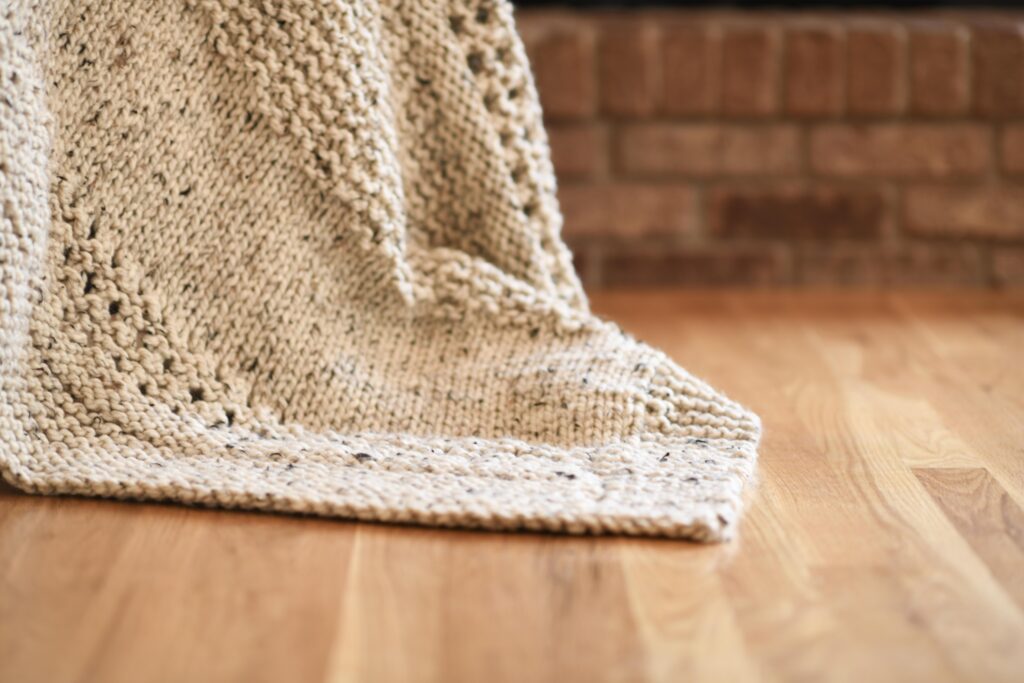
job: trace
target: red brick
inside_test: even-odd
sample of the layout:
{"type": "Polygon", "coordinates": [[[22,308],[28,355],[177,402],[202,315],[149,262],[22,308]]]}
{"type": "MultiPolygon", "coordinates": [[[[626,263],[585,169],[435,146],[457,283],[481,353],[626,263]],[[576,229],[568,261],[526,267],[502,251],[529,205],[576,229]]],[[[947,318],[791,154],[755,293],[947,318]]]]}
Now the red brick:
{"type": "Polygon", "coordinates": [[[800,144],[799,131],[795,126],[785,125],[654,124],[632,124],[621,129],[616,142],[617,168],[626,174],[647,175],[672,174],[698,175],[702,176],[793,173],[800,170],[800,144]]]}
{"type": "Polygon", "coordinates": [[[990,153],[989,132],[985,126],[966,124],[885,124],[856,126],[837,124],[822,126],[811,132],[810,157],[813,169],[821,173],[839,176],[939,177],[972,176],[984,173],[990,166],[990,153]]]}
{"type": "Polygon", "coordinates": [[[557,23],[552,29],[534,35],[528,34],[525,40],[545,116],[550,120],[588,118],[596,113],[597,93],[595,75],[594,38],[588,26],[567,26],[557,23]]]}
{"type": "Polygon", "coordinates": [[[665,113],[679,115],[711,114],[717,112],[720,92],[721,70],[721,37],[717,26],[710,22],[694,22],[663,27],[661,41],[662,109],[665,113]]]}
{"type": "Polygon", "coordinates": [[[974,27],[972,50],[974,109],[976,113],[988,116],[1003,117],[1024,113],[1024,33],[1022,24],[1009,21],[995,21],[974,27]]]}
{"type": "Polygon", "coordinates": [[[801,285],[832,286],[841,286],[879,284],[883,279],[884,268],[878,253],[878,246],[865,247],[842,244],[830,244],[820,246],[804,247],[797,250],[795,262],[795,281],[801,285]]]}
{"type": "Polygon", "coordinates": [[[594,123],[555,123],[547,125],[547,130],[555,169],[559,178],[591,178],[605,175],[607,168],[607,133],[603,125],[594,123]]]}
{"type": "Polygon", "coordinates": [[[928,22],[914,25],[910,33],[910,82],[909,87],[910,109],[913,113],[932,116],[950,116],[964,113],[968,110],[970,89],[969,56],[969,33],[965,27],[946,23],[928,22]]]}
{"type": "Polygon", "coordinates": [[[995,284],[1002,286],[1024,287],[1024,248],[1000,247],[996,247],[992,255],[992,271],[995,284]]]}
{"type": "Polygon", "coordinates": [[[843,188],[795,185],[745,188],[721,187],[713,190],[709,203],[709,221],[711,234],[722,238],[745,237],[779,239],[869,239],[881,237],[887,222],[887,202],[884,193],[878,189],[843,188]]]}
{"type": "Polygon", "coordinates": [[[975,246],[962,244],[948,245],[932,245],[912,244],[898,249],[894,249],[882,259],[886,269],[886,284],[891,286],[950,285],[981,285],[986,283],[988,277],[986,265],[979,250],[975,246]]]}
{"type": "Polygon", "coordinates": [[[601,264],[602,286],[615,287],[675,285],[704,286],[758,285],[775,285],[788,283],[791,279],[789,259],[785,249],[778,247],[706,247],[656,245],[633,247],[626,245],[622,248],[607,251],[601,264]]]}
{"type": "Polygon", "coordinates": [[[907,189],[904,206],[904,225],[909,232],[921,235],[1024,239],[1024,186],[981,186],[977,187],[947,186],[928,186],[907,189]]]}
{"type": "Polygon", "coordinates": [[[748,116],[767,115],[777,112],[780,71],[780,41],[777,31],[769,27],[750,26],[731,26],[724,29],[722,40],[721,85],[721,110],[728,115],[748,116]]]}
{"type": "Polygon", "coordinates": [[[562,185],[559,190],[559,197],[565,218],[565,234],[571,237],[594,236],[621,236],[628,237],[693,233],[698,229],[697,203],[694,190],[687,185],[669,184],[599,183],[601,184],[562,185]]]}
{"type": "Polygon", "coordinates": [[[605,113],[630,117],[646,116],[654,111],[657,88],[655,82],[657,50],[657,37],[651,24],[641,21],[620,20],[603,21],[598,53],[599,59],[599,83],[601,107],[605,113]]]}
{"type": "Polygon", "coordinates": [[[566,218],[565,232],[586,285],[680,284],[967,285],[1024,285],[1024,15],[934,14],[847,16],[775,13],[754,18],[736,13],[698,14],[666,11],[624,17],[613,30],[609,14],[522,11],[517,16],[537,74],[566,218]],[[845,114],[854,121],[806,121],[845,114]]]}
{"type": "Polygon", "coordinates": [[[844,44],[842,32],[835,26],[809,26],[792,28],[786,31],[785,56],[785,103],[787,113],[798,116],[831,116],[841,114],[844,104],[844,80],[843,76],[844,44]]]}
{"type": "Polygon", "coordinates": [[[847,33],[847,109],[851,114],[864,115],[876,115],[895,114],[903,111],[906,98],[906,84],[904,76],[906,60],[905,32],[897,25],[887,23],[879,25],[858,25],[850,28],[847,33]]]}
{"type": "Polygon", "coordinates": [[[889,246],[877,245],[853,245],[840,243],[827,245],[810,244],[799,249],[796,258],[796,282],[801,285],[832,286],[893,286],[980,285],[985,283],[986,271],[984,262],[978,249],[968,245],[940,245],[914,244],[889,246]]]}
{"type": "Polygon", "coordinates": [[[1003,170],[1009,173],[1024,173],[1024,124],[1017,124],[1006,127],[1002,133],[1000,145],[1003,170]]]}

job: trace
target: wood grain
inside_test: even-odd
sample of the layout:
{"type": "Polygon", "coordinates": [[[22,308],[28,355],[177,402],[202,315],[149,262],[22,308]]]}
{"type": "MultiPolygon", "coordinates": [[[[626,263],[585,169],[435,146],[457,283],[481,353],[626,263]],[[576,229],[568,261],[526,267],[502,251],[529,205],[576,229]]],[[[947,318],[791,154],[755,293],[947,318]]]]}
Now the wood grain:
{"type": "Polygon", "coordinates": [[[766,428],[758,486],[736,543],[711,547],[649,539],[587,538],[459,532],[78,499],[44,499],[0,489],[0,681],[662,681],[833,680],[1024,681],[1024,396],[1024,296],[1018,294],[620,293],[595,296],[595,308],[761,413],[766,428]]]}

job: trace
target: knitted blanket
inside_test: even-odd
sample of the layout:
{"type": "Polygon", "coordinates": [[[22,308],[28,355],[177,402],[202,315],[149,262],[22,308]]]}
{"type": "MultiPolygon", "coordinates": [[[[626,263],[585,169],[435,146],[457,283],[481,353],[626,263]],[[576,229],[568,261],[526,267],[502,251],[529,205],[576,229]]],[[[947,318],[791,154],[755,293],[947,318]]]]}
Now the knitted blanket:
{"type": "Polygon", "coordinates": [[[190,0],[158,2],[119,0],[9,0],[0,9],[0,462],[4,479],[24,491],[166,501],[444,526],[657,535],[713,540],[731,535],[755,464],[759,419],[653,349],[590,314],[561,234],[554,178],[535,88],[505,0],[190,0]]]}

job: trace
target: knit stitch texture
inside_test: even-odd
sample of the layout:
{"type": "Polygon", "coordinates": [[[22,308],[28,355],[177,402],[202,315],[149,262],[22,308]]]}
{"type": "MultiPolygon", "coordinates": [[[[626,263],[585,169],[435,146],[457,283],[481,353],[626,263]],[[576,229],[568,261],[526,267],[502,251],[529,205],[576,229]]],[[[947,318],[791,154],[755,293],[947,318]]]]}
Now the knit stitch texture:
{"type": "Polygon", "coordinates": [[[28,492],[155,500],[445,526],[656,535],[716,540],[732,534],[755,465],[759,419],[652,349],[591,314],[563,242],[553,174],[537,96],[509,4],[503,0],[191,0],[160,2],[125,0],[14,0],[0,8],[0,463],[5,480],[28,492]]]}

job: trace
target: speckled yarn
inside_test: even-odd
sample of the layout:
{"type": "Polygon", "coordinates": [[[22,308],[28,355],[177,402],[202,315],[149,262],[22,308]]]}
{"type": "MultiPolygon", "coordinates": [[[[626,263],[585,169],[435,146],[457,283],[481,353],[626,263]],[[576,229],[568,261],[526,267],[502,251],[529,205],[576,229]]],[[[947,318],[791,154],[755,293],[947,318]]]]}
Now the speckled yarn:
{"type": "Polygon", "coordinates": [[[492,0],[187,0],[180,2],[10,0],[0,7],[0,459],[5,480],[29,492],[156,500],[445,526],[724,538],[735,528],[745,483],[755,471],[758,418],[676,366],[666,356],[591,315],[562,241],[554,178],[534,87],[507,2],[492,0]]]}

